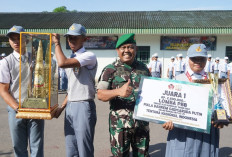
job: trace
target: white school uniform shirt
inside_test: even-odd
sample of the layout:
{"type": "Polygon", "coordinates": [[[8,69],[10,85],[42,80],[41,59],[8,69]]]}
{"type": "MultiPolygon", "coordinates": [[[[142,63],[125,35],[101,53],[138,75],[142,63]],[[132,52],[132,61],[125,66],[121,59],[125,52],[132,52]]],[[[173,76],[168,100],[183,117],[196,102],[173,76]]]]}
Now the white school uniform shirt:
{"type": "Polygon", "coordinates": [[[162,64],[158,59],[157,61],[153,61],[149,64],[149,68],[151,68],[151,72],[160,72],[161,67],[162,69],[162,64]]]}
{"type": "Polygon", "coordinates": [[[232,62],[228,64],[230,65],[228,66],[230,71],[230,74],[232,74],[232,62]]]}
{"type": "Polygon", "coordinates": [[[175,64],[174,62],[170,62],[168,65],[168,67],[169,71],[173,71],[175,64]]]}
{"type": "MultiPolygon", "coordinates": [[[[11,77],[10,79],[11,75],[10,77],[10,71],[8,67],[8,63],[7,63],[6,59],[2,59],[1,61],[0,59],[0,83],[10,83],[11,77]]],[[[20,54],[15,51],[13,51],[13,54],[15,58],[19,61],[20,61],[20,54]]],[[[28,55],[26,52],[24,56],[26,56],[28,59],[28,55]]]]}
{"type": "Polygon", "coordinates": [[[81,66],[81,67],[85,66],[89,69],[90,69],[94,68],[97,63],[96,55],[92,52],[88,51],[87,52],[83,46],[82,48],[75,52],[74,52],[76,56],[74,58],[78,60],[81,66]]]}
{"type": "Polygon", "coordinates": [[[215,70],[219,70],[219,67],[220,63],[218,63],[214,62],[213,64],[213,68],[214,72],[215,70]]]}
{"type": "Polygon", "coordinates": [[[178,60],[175,64],[175,71],[185,71],[185,62],[182,60],[178,60]]]}
{"type": "Polygon", "coordinates": [[[206,65],[204,69],[205,69],[205,72],[211,72],[212,74],[213,70],[213,62],[211,61],[207,61],[206,65]]]}
{"type": "Polygon", "coordinates": [[[224,61],[225,62],[221,62],[219,65],[219,71],[222,72],[228,72],[229,68],[229,64],[224,61]]]}

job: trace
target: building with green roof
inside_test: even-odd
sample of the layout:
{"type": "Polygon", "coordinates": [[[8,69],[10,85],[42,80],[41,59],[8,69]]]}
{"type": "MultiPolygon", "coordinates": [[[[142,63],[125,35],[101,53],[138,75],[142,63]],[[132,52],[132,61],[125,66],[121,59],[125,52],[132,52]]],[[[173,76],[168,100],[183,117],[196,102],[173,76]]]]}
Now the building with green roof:
{"type": "MultiPolygon", "coordinates": [[[[160,61],[164,64],[163,69],[164,73],[163,77],[166,77],[167,66],[170,60],[170,57],[182,53],[185,58],[186,54],[186,50],[192,43],[205,43],[213,59],[217,57],[224,58],[224,56],[228,56],[231,61],[232,59],[232,10],[214,10],[210,11],[123,11],[101,12],[52,13],[48,12],[34,13],[0,13],[0,53],[11,53],[12,49],[7,46],[8,39],[4,36],[13,25],[20,25],[24,27],[26,32],[40,32],[65,34],[73,23],[79,23],[86,27],[87,33],[89,39],[85,45],[89,50],[94,52],[97,56],[99,64],[99,69],[96,76],[99,76],[103,67],[115,60],[117,54],[114,47],[118,37],[127,33],[135,33],[138,48],[137,59],[142,61],[147,64],[148,64],[153,53],[158,53],[160,61]]],[[[66,42],[66,38],[62,37],[61,39],[64,52],[68,57],[71,53],[66,42]]]]}

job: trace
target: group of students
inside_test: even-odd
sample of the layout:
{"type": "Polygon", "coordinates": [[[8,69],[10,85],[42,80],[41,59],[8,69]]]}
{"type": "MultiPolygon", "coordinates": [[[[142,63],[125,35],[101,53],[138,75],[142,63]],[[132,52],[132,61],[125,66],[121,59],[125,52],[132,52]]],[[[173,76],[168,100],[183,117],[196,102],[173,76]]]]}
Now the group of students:
{"type": "MultiPolygon", "coordinates": [[[[178,54],[176,58],[176,61],[174,57],[171,57],[171,61],[168,65],[167,76],[170,80],[171,79],[175,76],[181,74],[185,72],[186,66],[185,62],[182,60],[183,58],[182,54],[178,54]]],[[[148,65],[148,67],[152,77],[156,77],[161,78],[162,76],[162,65],[161,61],[158,60],[158,54],[156,53],[152,55],[151,61],[148,65]]]]}
{"type": "MultiPolygon", "coordinates": [[[[221,78],[229,78],[231,81],[232,77],[232,61],[230,64],[229,62],[229,58],[226,56],[223,61],[220,62],[220,58],[218,57],[216,57],[214,62],[213,63],[211,54],[208,54],[207,56],[207,60],[205,68],[204,68],[206,73],[207,72],[214,73],[214,74],[218,73],[220,79],[221,78]]],[[[176,76],[185,72],[187,68],[188,64],[188,57],[187,57],[185,62],[183,59],[183,55],[181,54],[177,54],[176,58],[173,56],[171,57],[171,61],[169,62],[167,72],[167,78],[172,79],[176,76]]],[[[151,73],[152,77],[156,77],[161,78],[162,76],[162,62],[158,60],[158,54],[156,53],[152,55],[151,61],[148,65],[149,70],[151,73]]]]}
{"type": "MultiPolygon", "coordinates": [[[[133,119],[133,113],[141,77],[154,75],[159,76],[156,70],[160,68],[160,64],[154,64],[156,69],[152,71],[151,64],[149,68],[143,63],[136,60],[136,45],[135,34],[124,34],[118,40],[116,46],[118,57],[115,61],[104,68],[99,79],[97,88],[95,91],[95,77],[97,69],[97,59],[95,54],[85,49],[83,45],[86,40],[86,29],[80,24],[73,23],[70,27],[68,31],[65,35],[68,39],[68,43],[72,51],[72,58],[67,58],[64,54],[60,42],[60,34],[52,33],[52,40],[55,50],[55,54],[59,68],[64,68],[68,79],[68,85],[67,96],[54,115],[57,119],[65,108],[65,121],[64,128],[65,132],[66,154],[67,157],[94,157],[94,147],[93,143],[96,121],[97,121],[96,106],[94,101],[96,90],[98,99],[105,102],[109,101],[110,106],[109,123],[110,143],[113,156],[129,157],[130,147],[132,148],[133,156],[144,157],[148,157],[150,136],[149,123],[144,121],[133,119]]],[[[16,157],[27,157],[28,153],[27,149],[29,140],[30,152],[30,157],[43,157],[44,129],[44,120],[28,119],[16,119],[15,116],[18,110],[19,94],[19,64],[20,32],[24,31],[23,27],[19,26],[13,26],[6,35],[9,39],[9,43],[14,50],[13,53],[8,56],[0,62],[0,95],[8,105],[8,109],[9,123],[14,152],[16,157]]],[[[224,126],[216,124],[212,125],[210,134],[203,133],[175,128],[172,122],[169,121],[163,124],[163,129],[170,130],[167,140],[166,157],[218,157],[219,143],[219,129],[224,126]]],[[[205,45],[201,44],[194,44],[189,49],[187,53],[189,59],[187,68],[184,73],[179,68],[180,75],[174,79],[191,81],[193,79],[205,79],[205,75],[204,68],[206,64],[207,53],[205,45]],[[199,74],[197,78],[195,74],[199,74]],[[187,78],[186,73],[189,74],[187,78]]],[[[26,72],[22,79],[27,82],[26,72]]],[[[22,56],[26,56],[27,52],[21,52],[22,56]]],[[[159,57],[154,54],[156,60],[159,57]]],[[[21,99],[23,102],[24,95],[21,99]]]]}

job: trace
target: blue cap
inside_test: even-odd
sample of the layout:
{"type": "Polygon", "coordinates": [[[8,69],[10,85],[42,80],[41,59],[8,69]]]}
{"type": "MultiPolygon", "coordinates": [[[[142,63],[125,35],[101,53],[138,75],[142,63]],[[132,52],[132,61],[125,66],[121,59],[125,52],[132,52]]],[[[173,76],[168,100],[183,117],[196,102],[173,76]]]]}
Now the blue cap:
{"type": "Polygon", "coordinates": [[[207,59],[207,53],[206,46],[203,44],[194,44],[190,46],[187,52],[188,57],[206,57],[207,59]]]}
{"type": "Polygon", "coordinates": [[[18,26],[14,25],[13,27],[9,29],[8,34],[7,32],[6,36],[9,37],[9,35],[13,33],[20,34],[20,32],[25,32],[23,27],[22,26],[18,26]]]}
{"type": "Polygon", "coordinates": [[[73,23],[70,27],[69,30],[64,36],[73,35],[73,36],[84,35],[85,37],[86,33],[85,27],[80,24],[73,23]]]}

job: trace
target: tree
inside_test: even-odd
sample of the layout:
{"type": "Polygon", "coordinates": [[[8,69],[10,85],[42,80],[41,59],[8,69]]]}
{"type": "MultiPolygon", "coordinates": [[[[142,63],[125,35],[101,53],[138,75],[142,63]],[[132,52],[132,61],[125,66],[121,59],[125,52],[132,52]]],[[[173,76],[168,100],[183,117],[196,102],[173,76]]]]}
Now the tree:
{"type": "Polygon", "coordinates": [[[69,10],[67,10],[66,6],[60,6],[62,7],[58,7],[53,10],[53,12],[69,12],[69,10]]]}
{"type": "Polygon", "coordinates": [[[65,13],[70,12],[77,12],[77,10],[71,10],[73,11],[67,10],[66,6],[60,6],[62,7],[58,7],[53,10],[53,12],[61,12],[65,13]]]}

